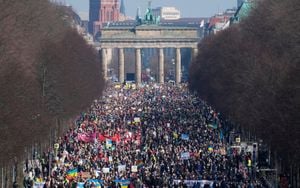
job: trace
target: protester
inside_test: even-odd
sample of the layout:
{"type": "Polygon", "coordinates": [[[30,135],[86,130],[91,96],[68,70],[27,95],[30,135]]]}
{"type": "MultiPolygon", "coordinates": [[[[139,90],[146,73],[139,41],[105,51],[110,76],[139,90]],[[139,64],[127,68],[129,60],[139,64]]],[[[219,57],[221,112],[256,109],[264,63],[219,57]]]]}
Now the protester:
{"type": "Polygon", "coordinates": [[[66,132],[64,136],[59,138],[54,146],[53,152],[45,152],[41,157],[39,166],[36,170],[27,169],[24,181],[24,186],[29,188],[30,182],[40,182],[45,187],[132,187],[136,188],[144,187],[261,187],[249,173],[251,167],[247,166],[244,153],[233,153],[229,150],[230,146],[226,137],[226,126],[215,111],[205,103],[189,92],[186,85],[163,85],[151,84],[137,88],[126,85],[118,85],[108,88],[101,99],[95,101],[87,113],[82,113],[75,122],[75,126],[66,132]]]}

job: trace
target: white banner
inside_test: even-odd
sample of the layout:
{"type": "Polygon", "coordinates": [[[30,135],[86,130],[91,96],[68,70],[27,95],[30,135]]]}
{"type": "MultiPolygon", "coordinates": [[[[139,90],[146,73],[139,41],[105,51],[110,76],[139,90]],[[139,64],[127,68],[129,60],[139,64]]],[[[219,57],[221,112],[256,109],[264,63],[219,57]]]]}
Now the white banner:
{"type": "Polygon", "coordinates": [[[35,182],[33,186],[33,188],[43,188],[45,183],[46,182],[35,182]]]}

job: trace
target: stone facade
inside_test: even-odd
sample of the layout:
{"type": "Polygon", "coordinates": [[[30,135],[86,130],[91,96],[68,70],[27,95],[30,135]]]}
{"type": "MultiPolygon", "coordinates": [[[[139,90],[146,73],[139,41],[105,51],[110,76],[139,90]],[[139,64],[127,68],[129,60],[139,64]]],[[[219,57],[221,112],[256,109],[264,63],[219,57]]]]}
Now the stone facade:
{"type": "Polygon", "coordinates": [[[140,27],[132,28],[133,29],[127,28],[103,28],[102,31],[101,39],[110,38],[126,38],[130,37],[147,38],[175,38],[173,37],[180,38],[198,38],[198,30],[194,28],[189,27],[183,28],[185,27],[177,27],[179,28],[174,27],[170,27],[150,26],[138,26],[140,27]]]}
{"type": "Polygon", "coordinates": [[[107,67],[109,54],[108,53],[111,49],[115,48],[119,49],[119,82],[124,82],[124,67],[126,62],[124,62],[124,48],[135,48],[135,58],[136,62],[135,67],[135,80],[137,85],[141,84],[141,68],[142,70],[141,61],[141,49],[146,48],[155,48],[159,49],[159,67],[158,80],[160,83],[164,83],[164,48],[175,48],[176,53],[175,72],[175,79],[176,83],[180,83],[182,75],[181,54],[181,48],[193,48],[193,57],[197,51],[197,45],[201,38],[198,35],[198,28],[186,27],[165,27],[154,25],[151,26],[144,25],[131,28],[104,28],[102,31],[102,35],[98,43],[95,44],[98,49],[102,51],[102,60],[104,72],[104,75],[107,75],[107,67]]]}
{"type": "Polygon", "coordinates": [[[119,0],[90,0],[89,15],[89,32],[95,34],[100,31],[104,23],[111,22],[119,21],[120,15],[120,4],[119,0]]]}

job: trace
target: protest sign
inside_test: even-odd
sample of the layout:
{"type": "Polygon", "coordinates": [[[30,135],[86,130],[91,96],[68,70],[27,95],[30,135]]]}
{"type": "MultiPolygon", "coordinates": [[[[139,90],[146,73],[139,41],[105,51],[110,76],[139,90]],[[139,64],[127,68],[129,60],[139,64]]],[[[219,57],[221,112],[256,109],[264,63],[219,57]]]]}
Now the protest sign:
{"type": "Polygon", "coordinates": [[[102,172],[105,173],[109,173],[110,172],[110,168],[102,168],[102,172]]]}
{"type": "Polygon", "coordinates": [[[126,165],[119,165],[118,167],[118,171],[121,172],[122,171],[126,171],[126,165]]]}
{"type": "Polygon", "coordinates": [[[112,146],[112,140],[110,139],[106,139],[106,148],[111,148],[112,146]]]}
{"type": "Polygon", "coordinates": [[[182,152],[181,154],[181,158],[182,160],[186,160],[190,158],[190,153],[188,152],[182,152]]]}
{"type": "Polygon", "coordinates": [[[184,140],[189,140],[189,135],[187,134],[181,134],[181,139],[184,140]]]}
{"type": "Polygon", "coordinates": [[[132,166],[131,167],[131,172],[138,172],[138,166],[134,165],[132,166]]]}

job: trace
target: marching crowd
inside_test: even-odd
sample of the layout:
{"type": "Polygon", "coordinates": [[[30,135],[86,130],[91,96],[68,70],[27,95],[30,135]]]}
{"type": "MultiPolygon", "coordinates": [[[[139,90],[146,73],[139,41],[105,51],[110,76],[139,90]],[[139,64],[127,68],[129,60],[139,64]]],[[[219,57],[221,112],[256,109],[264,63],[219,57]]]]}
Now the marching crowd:
{"type": "Polygon", "coordinates": [[[39,158],[39,164],[31,167],[26,166],[25,170],[24,187],[114,187],[127,187],[131,188],[154,187],[256,187],[262,187],[253,176],[243,153],[231,152],[229,145],[226,124],[219,118],[219,114],[205,103],[189,92],[186,85],[159,85],[153,84],[135,88],[128,85],[117,85],[107,88],[101,99],[95,101],[87,113],[82,113],[75,122],[75,126],[67,131],[64,136],[59,138],[54,145],[53,152],[44,152],[39,158]]]}

